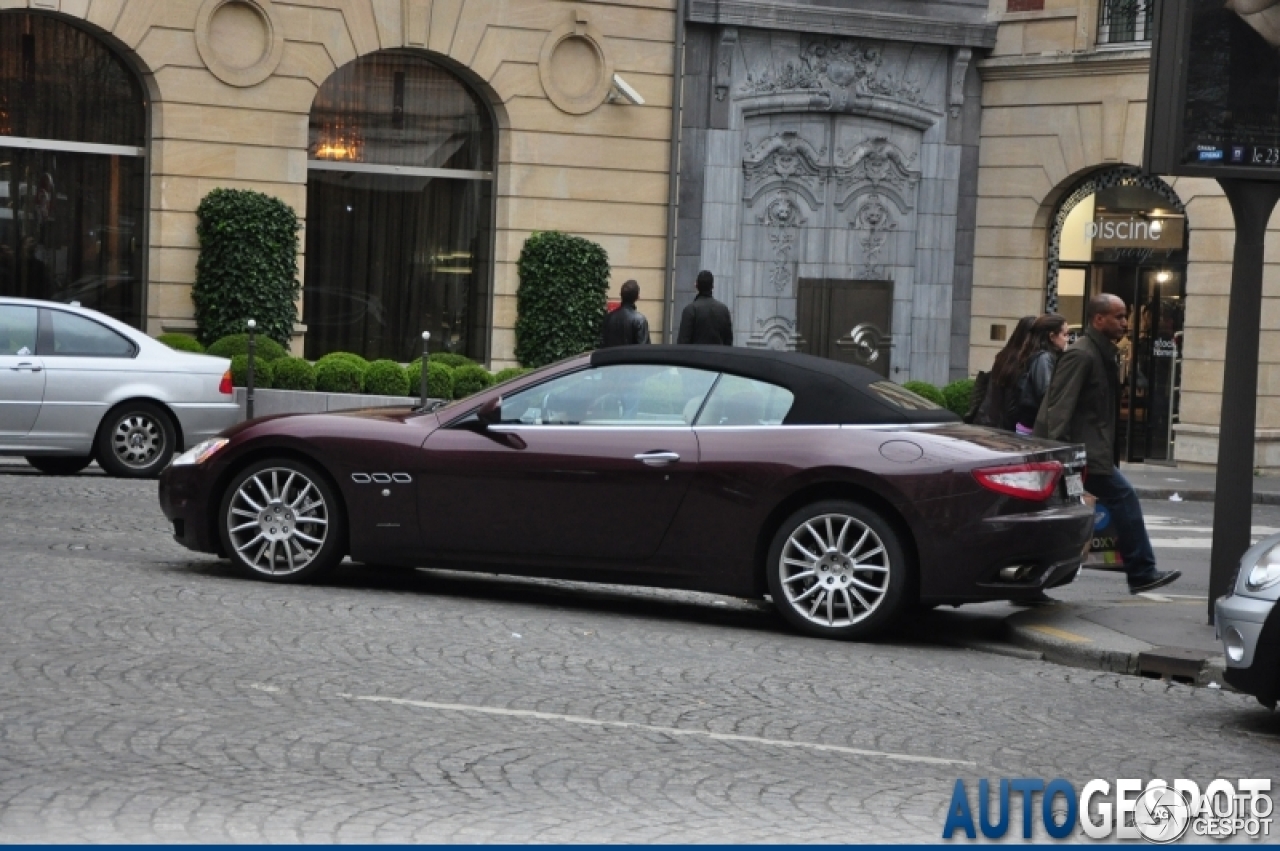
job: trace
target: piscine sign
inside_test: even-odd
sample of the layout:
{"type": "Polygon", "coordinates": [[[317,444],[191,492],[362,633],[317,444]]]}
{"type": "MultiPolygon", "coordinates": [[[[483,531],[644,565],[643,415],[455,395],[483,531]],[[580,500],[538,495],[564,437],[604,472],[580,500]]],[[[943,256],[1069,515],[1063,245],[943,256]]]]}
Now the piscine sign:
{"type": "Polygon", "coordinates": [[[1145,218],[1134,216],[1099,215],[1085,226],[1085,237],[1093,242],[1093,249],[1108,248],[1152,248],[1176,250],[1182,248],[1184,220],[1180,217],[1158,218],[1145,218]]]}

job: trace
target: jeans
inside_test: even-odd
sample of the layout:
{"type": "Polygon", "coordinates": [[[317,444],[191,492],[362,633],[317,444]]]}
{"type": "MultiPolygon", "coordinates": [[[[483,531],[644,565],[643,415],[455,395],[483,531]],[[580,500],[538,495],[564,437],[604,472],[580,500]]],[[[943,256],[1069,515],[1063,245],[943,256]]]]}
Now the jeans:
{"type": "Polygon", "coordinates": [[[1155,557],[1146,528],[1139,500],[1131,485],[1118,468],[1114,468],[1111,475],[1087,474],[1085,481],[1085,489],[1094,496],[1110,513],[1118,538],[1118,544],[1129,586],[1139,585],[1157,574],[1155,557]]]}

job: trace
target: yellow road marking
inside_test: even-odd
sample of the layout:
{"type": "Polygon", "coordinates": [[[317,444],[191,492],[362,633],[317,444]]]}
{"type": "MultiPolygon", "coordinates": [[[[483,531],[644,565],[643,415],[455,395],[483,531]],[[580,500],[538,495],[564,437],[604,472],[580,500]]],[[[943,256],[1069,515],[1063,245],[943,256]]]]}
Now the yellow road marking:
{"type": "Polygon", "coordinates": [[[1077,635],[1068,631],[1049,626],[1036,625],[1028,627],[1031,629],[1053,637],[1076,643],[1089,643],[1092,639],[1077,635]]]}

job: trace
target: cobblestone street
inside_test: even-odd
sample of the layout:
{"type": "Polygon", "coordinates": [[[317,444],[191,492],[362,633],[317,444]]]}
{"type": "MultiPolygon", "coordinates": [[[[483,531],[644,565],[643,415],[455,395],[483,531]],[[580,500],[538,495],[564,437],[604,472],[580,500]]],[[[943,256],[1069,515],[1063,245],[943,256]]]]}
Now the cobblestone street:
{"type": "Polygon", "coordinates": [[[348,564],[322,586],[276,586],[237,578],[225,562],[191,553],[171,541],[152,483],[107,479],[95,468],[75,478],[40,476],[18,461],[3,460],[0,471],[0,841],[115,842],[937,842],[955,780],[1010,777],[1143,779],[1268,777],[1280,788],[1280,718],[1243,696],[982,653],[903,636],[861,646],[798,637],[763,606],[702,595],[601,588],[432,571],[365,570],[348,564]]]}

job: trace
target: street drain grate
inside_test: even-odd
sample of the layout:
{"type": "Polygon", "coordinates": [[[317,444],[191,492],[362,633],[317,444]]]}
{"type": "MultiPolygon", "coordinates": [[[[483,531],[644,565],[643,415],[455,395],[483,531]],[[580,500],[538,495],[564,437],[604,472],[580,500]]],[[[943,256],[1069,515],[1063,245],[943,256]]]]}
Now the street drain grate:
{"type": "Polygon", "coordinates": [[[1138,654],[1138,674],[1144,677],[1189,685],[1198,685],[1207,667],[1206,663],[1210,655],[1206,652],[1192,649],[1172,647],[1159,647],[1138,654]]]}

